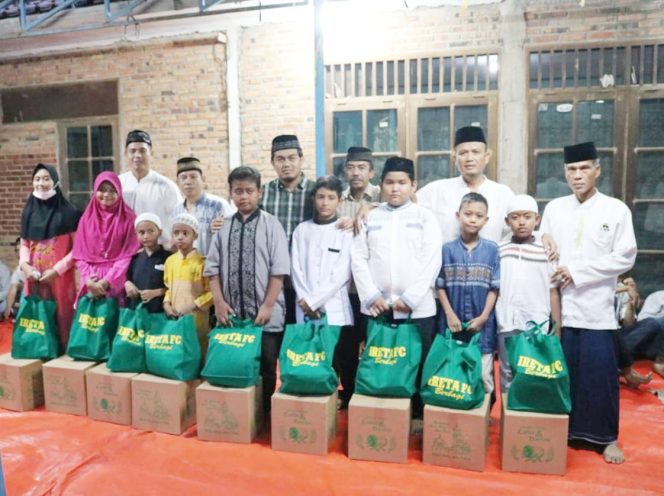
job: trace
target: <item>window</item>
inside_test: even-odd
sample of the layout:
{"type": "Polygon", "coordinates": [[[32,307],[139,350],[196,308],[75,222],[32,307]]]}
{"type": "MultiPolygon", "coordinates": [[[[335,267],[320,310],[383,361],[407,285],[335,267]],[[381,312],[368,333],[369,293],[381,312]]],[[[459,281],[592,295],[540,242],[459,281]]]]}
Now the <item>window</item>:
{"type": "Polygon", "coordinates": [[[622,199],[630,206],[639,250],[634,275],[644,296],[664,285],[664,150],[664,45],[637,44],[632,46],[575,48],[571,49],[531,51],[529,56],[530,102],[529,170],[528,192],[535,196],[542,207],[550,200],[571,193],[564,178],[563,159],[563,145],[593,140],[598,148],[602,170],[597,188],[604,193],[622,199]]]}
{"type": "MultiPolygon", "coordinates": [[[[393,155],[406,156],[415,162],[419,188],[435,179],[451,177],[457,173],[451,165],[452,146],[455,129],[465,125],[480,125],[488,134],[490,147],[495,151],[497,143],[497,95],[499,67],[497,54],[454,54],[424,57],[331,64],[326,66],[326,118],[329,165],[331,171],[344,180],[343,162],[349,146],[366,146],[373,149],[375,173],[372,182],[378,183],[384,160],[393,155]]],[[[488,175],[495,178],[495,157],[489,165],[488,175]]]]}
{"type": "Polygon", "coordinates": [[[116,143],[117,124],[114,118],[61,122],[59,126],[60,146],[62,173],[61,186],[68,195],[71,202],[82,210],[89,201],[94,180],[100,172],[108,170],[115,170],[119,164],[116,143]]]}

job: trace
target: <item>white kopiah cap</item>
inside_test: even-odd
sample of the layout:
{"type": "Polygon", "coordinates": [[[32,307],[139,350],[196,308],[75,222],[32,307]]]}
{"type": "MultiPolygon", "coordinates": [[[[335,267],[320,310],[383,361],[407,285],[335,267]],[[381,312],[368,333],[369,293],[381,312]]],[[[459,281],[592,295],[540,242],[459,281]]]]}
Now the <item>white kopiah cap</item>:
{"type": "Polygon", "coordinates": [[[533,197],[529,195],[522,194],[520,195],[516,195],[512,198],[508,204],[506,215],[519,211],[524,211],[533,212],[537,214],[539,213],[538,205],[536,201],[533,197]]]}
{"type": "Polygon", "coordinates": [[[134,224],[135,228],[137,227],[139,223],[145,221],[149,221],[156,225],[158,229],[162,230],[162,226],[160,218],[156,214],[147,212],[141,214],[136,217],[134,224]]]}
{"type": "Polygon", "coordinates": [[[198,235],[200,231],[200,226],[198,221],[195,217],[188,213],[181,213],[174,217],[171,222],[171,225],[174,226],[177,224],[185,225],[189,227],[198,235]]]}

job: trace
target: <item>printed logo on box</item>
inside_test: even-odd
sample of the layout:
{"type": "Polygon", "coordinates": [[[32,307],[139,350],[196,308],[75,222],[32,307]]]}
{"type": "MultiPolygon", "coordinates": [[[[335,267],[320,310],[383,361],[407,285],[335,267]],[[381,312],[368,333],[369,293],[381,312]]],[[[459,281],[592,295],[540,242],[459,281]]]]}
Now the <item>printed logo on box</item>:
{"type": "Polygon", "coordinates": [[[48,384],[45,388],[49,393],[49,402],[56,405],[75,406],[78,400],[78,398],[74,390],[65,378],[57,376],[48,376],[48,384]]]}
{"type": "Polygon", "coordinates": [[[438,433],[432,444],[432,454],[436,456],[455,459],[469,460],[471,458],[472,448],[463,433],[463,431],[456,426],[451,427],[446,423],[440,423],[436,422],[432,426],[438,433]]]}
{"type": "Polygon", "coordinates": [[[106,413],[115,415],[120,414],[122,410],[120,402],[114,399],[110,399],[103,397],[99,400],[96,396],[94,399],[94,404],[98,406],[98,410],[106,413]]]}
{"type": "Polygon", "coordinates": [[[169,422],[169,412],[162,401],[160,396],[158,393],[149,391],[138,391],[137,395],[139,398],[139,415],[142,419],[156,422],[166,424],[169,422]]]}
{"type": "Polygon", "coordinates": [[[304,410],[286,410],[283,415],[283,419],[287,419],[286,424],[280,426],[279,434],[282,440],[297,444],[314,444],[317,438],[316,429],[311,426],[311,421],[306,416],[304,410]]]}
{"type": "Polygon", "coordinates": [[[511,455],[514,460],[535,463],[550,463],[554,458],[554,452],[553,447],[550,447],[545,451],[544,447],[540,446],[533,446],[528,444],[524,444],[520,452],[516,445],[512,445],[511,450],[511,455]]]}
{"type": "Polygon", "coordinates": [[[221,403],[216,400],[209,399],[204,402],[203,405],[207,412],[203,420],[203,425],[206,430],[211,432],[227,434],[238,434],[239,430],[239,423],[224,399],[221,403]]]}
{"type": "Polygon", "coordinates": [[[0,399],[11,401],[15,399],[16,395],[15,389],[10,387],[9,388],[7,384],[2,384],[4,385],[0,385],[0,399]]]}
{"type": "Polygon", "coordinates": [[[529,442],[550,443],[551,439],[545,436],[543,428],[535,426],[521,426],[517,432],[517,434],[523,436],[527,436],[529,442]]]}
{"type": "Polygon", "coordinates": [[[359,433],[356,437],[356,445],[360,448],[364,450],[383,452],[390,452],[395,450],[397,442],[393,436],[370,434],[365,437],[359,433]]]}

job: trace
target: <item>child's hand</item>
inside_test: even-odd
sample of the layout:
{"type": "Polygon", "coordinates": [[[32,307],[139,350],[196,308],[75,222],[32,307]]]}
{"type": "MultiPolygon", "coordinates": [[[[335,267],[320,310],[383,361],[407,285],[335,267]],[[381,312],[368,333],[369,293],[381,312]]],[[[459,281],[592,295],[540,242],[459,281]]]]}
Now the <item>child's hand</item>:
{"type": "Polygon", "coordinates": [[[468,322],[467,330],[470,332],[477,332],[481,331],[486,323],[487,320],[488,319],[480,316],[475,318],[468,322]]]}
{"type": "Polygon", "coordinates": [[[137,287],[130,281],[126,281],[124,286],[127,297],[131,298],[135,298],[142,297],[137,287]]]}
{"type": "Polygon", "coordinates": [[[229,319],[229,315],[235,315],[234,310],[224,301],[220,303],[214,305],[215,311],[215,315],[218,322],[227,327],[231,326],[229,319]]]}
{"type": "Polygon", "coordinates": [[[181,315],[186,315],[191,314],[196,310],[198,309],[197,305],[194,303],[192,303],[188,305],[181,309],[180,314],[181,315]]]}
{"type": "Polygon", "coordinates": [[[446,314],[447,326],[450,330],[454,333],[462,331],[463,327],[462,328],[462,323],[455,313],[451,312],[450,314],[446,314]]]}
{"type": "Polygon", "coordinates": [[[160,297],[163,293],[163,289],[148,289],[146,290],[138,291],[138,296],[140,296],[142,303],[146,303],[150,301],[155,298],[160,297]]]}
{"type": "Polygon", "coordinates": [[[210,229],[212,233],[215,233],[223,227],[224,221],[224,217],[220,216],[213,218],[210,224],[210,229]]]}
{"type": "Polygon", "coordinates": [[[345,231],[352,230],[354,227],[354,219],[351,217],[346,217],[348,216],[339,218],[336,224],[336,228],[340,230],[345,231]]]}
{"type": "Polygon", "coordinates": [[[300,307],[305,315],[310,318],[316,320],[320,318],[320,312],[316,310],[311,309],[311,308],[307,303],[304,298],[302,298],[297,302],[300,307]]]}
{"type": "Polygon", "coordinates": [[[393,303],[392,308],[395,312],[399,312],[401,313],[408,314],[412,313],[412,309],[405,303],[399,298],[393,303]]]}
{"type": "Polygon", "coordinates": [[[57,271],[51,268],[52,269],[48,269],[44,272],[39,280],[40,283],[46,284],[50,284],[58,275],[57,271]]]}
{"type": "Polygon", "coordinates": [[[255,321],[255,325],[264,325],[269,322],[272,314],[272,306],[266,305],[264,302],[260,307],[256,316],[255,321]]]}
{"type": "Polygon", "coordinates": [[[178,311],[177,313],[169,302],[165,302],[163,306],[164,307],[164,311],[167,316],[171,318],[175,318],[179,317],[178,311]]]}
{"type": "Polygon", "coordinates": [[[368,309],[371,316],[376,317],[381,314],[387,312],[390,308],[385,300],[381,295],[368,309]]]}

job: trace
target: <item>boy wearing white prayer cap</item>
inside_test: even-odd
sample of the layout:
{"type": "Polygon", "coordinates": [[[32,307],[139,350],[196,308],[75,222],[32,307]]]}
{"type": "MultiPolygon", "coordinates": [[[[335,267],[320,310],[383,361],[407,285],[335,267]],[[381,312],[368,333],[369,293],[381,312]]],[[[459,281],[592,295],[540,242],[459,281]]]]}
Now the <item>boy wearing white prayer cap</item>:
{"type": "Polygon", "coordinates": [[[502,392],[506,394],[512,381],[512,377],[505,345],[506,339],[528,328],[527,321],[543,322],[551,317],[558,333],[560,318],[560,300],[559,291],[555,284],[551,283],[551,278],[554,268],[548,260],[548,256],[542,243],[532,233],[540,221],[537,202],[530,195],[516,195],[508,202],[505,222],[512,232],[512,236],[499,244],[500,262],[500,292],[496,305],[496,316],[498,327],[498,350],[500,362],[500,379],[502,392]]]}

